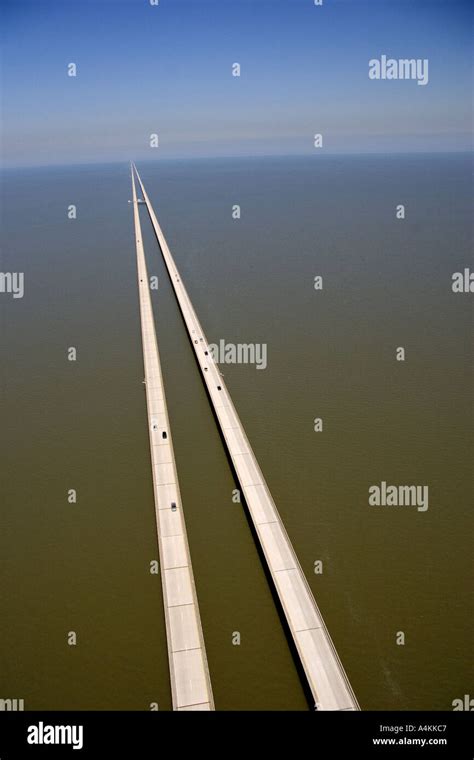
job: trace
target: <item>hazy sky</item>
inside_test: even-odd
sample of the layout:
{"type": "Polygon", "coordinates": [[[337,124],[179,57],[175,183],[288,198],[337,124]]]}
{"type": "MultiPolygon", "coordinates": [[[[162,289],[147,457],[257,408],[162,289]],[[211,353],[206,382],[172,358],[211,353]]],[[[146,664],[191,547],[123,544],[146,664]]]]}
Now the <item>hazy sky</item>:
{"type": "Polygon", "coordinates": [[[71,163],[169,157],[297,153],[314,152],[313,135],[322,132],[324,152],[421,151],[464,150],[470,148],[472,71],[471,66],[472,3],[468,0],[323,0],[323,7],[314,6],[314,0],[160,0],[156,7],[147,0],[3,0],[3,157],[6,165],[71,163]],[[394,58],[429,58],[429,83],[422,87],[415,81],[371,81],[368,76],[368,61],[385,54],[394,58]],[[234,61],[241,63],[241,78],[231,76],[234,61]],[[159,148],[149,147],[151,133],[159,134],[159,148]],[[77,64],[77,77],[67,76],[67,64],[77,64]]]}

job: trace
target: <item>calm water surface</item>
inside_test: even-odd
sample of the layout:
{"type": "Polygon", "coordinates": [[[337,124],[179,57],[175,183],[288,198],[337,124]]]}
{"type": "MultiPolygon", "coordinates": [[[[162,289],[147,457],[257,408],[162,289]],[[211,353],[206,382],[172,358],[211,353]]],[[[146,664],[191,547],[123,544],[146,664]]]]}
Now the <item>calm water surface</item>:
{"type": "MultiPolygon", "coordinates": [[[[209,340],[268,344],[268,369],[242,365],[221,368],[286,526],[363,709],[450,709],[452,700],[469,692],[470,567],[468,561],[472,506],[472,296],[451,293],[451,274],[471,265],[470,168],[465,156],[250,159],[137,164],[209,340]],[[429,509],[368,507],[368,487],[381,482],[429,485],[429,509]],[[406,220],[395,219],[395,205],[406,205],[406,220]],[[405,346],[406,362],[395,362],[396,347],[405,346]],[[324,291],[314,291],[314,276],[323,275],[324,291]],[[242,219],[232,220],[232,204],[241,205],[242,219]],[[323,433],[312,430],[315,417],[323,418],[323,433]],[[313,574],[314,561],[323,560],[323,575],[313,574]],[[405,632],[405,646],[395,645],[398,631],[405,632]]],[[[24,299],[1,295],[2,338],[3,440],[0,697],[24,698],[26,709],[148,709],[151,701],[168,710],[171,706],[160,580],[148,570],[157,553],[146,418],[129,171],[126,164],[8,171],[3,175],[2,206],[5,245],[1,270],[25,272],[24,299]],[[76,204],[78,219],[67,219],[67,205],[76,204]],[[77,348],[77,362],[66,361],[69,346],[77,348]],[[77,632],[77,646],[66,645],[69,631],[77,632]],[[77,489],[77,504],[67,503],[70,488],[77,489]]],[[[308,709],[308,705],[244,510],[232,501],[234,482],[186,334],[145,210],[141,211],[149,273],[160,278],[153,302],[186,520],[217,709],[308,709]],[[241,646],[231,645],[235,631],[241,634],[241,646]]]]}

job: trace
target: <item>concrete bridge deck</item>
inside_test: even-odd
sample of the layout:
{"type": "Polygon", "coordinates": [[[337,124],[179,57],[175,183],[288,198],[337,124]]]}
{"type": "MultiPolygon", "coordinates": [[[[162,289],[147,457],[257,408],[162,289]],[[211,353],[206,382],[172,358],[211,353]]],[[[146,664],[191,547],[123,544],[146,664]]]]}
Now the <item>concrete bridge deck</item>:
{"type": "Polygon", "coordinates": [[[211,400],[236,473],[292,636],[317,708],[323,710],[360,710],[359,705],[281,519],[219,369],[210,353],[208,343],[137,170],[134,166],[158,242],[211,400]]]}
{"type": "Polygon", "coordinates": [[[166,402],[150,294],[148,275],[144,253],[135,182],[132,169],[133,207],[135,230],[139,295],[149,434],[158,542],[167,638],[173,710],[214,710],[214,703],[185,524],[166,402]]]}

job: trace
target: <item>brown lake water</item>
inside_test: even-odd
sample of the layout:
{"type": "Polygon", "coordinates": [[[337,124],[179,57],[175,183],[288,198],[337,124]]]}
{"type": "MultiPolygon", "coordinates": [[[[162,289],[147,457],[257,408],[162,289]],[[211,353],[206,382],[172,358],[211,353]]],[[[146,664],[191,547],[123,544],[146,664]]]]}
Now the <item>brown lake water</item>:
{"type": "MultiPolygon", "coordinates": [[[[452,294],[451,275],[472,265],[471,170],[466,155],[420,156],[205,160],[145,163],[137,165],[209,341],[267,344],[268,366],[226,365],[220,367],[362,709],[447,709],[470,689],[472,505],[472,294],[452,294]],[[368,487],[382,483],[429,485],[429,508],[368,506],[368,487]],[[398,203],[406,204],[406,220],[394,218],[398,203]],[[232,204],[241,205],[241,220],[232,219],[232,204]],[[398,346],[406,348],[405,362],[394,359],[398,346]],[[323,275],[323,291],[313,289],[316,275],[323,275]],[[323,432],[313,431],[315,417],[323,418],[323,432]],[[316,560],[323,560],[323,574],[313,573],[316,560]],[[405,645],[396,645],[397,632],[405,633],[405,645]]],[[[148,709],[151,701],[168,710],[171,705],[160,579],[148,571],[157,549],[145,403],[129,168],[123,164],[6,171],[3,175],[2,210],[5,243],[1,270],[25,273],[24,298],[0,294],[2,329],[2,444],[0,698],[24,698],[26,709],[148,709]],[[77,220],[67,219],[67,205],[77,205],[77,220]],[[67,503],[68,488],[77,490],[77,504],[67,503]],[[69,631],[77,632],[77,646],[67,646],[69,631]],[[77,362],[66,360],[70,346],[77,348],[77,362]]],[[[224,710],[306,710],[307,700],[243,507],[231,501],[235,483],[145,209],[141,213],[149,274],[159,276],[159,289],[152,296],[175,450],[216,708],[224,710]],[[231,644],[235,631],[241,632],[241,646],[231,644]]]]}

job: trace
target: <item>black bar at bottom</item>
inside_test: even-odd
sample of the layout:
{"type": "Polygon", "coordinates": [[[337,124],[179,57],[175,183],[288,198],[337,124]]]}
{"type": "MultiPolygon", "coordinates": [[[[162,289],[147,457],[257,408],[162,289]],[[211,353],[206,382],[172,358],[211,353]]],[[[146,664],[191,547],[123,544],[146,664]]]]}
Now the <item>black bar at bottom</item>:
{"type": "Polygon", "coordinates": [[[339,752],[366,757],[450,758],[454,760],[473,759],[472,713],[466,712],[232,712],[59,712],[24,712],[0,712],[0,760],[16,760],[30,757],[67,758],[110,758],[114,757],[147,758],[182,757],[184,752],[224,757],[242,750],[244,760],[251,749],[252,753],[260,751],[265,758],[274,747],[280,755],[290,752],[292,757],[307,756],[310,760],[331,758],[339,752]]]}

